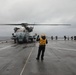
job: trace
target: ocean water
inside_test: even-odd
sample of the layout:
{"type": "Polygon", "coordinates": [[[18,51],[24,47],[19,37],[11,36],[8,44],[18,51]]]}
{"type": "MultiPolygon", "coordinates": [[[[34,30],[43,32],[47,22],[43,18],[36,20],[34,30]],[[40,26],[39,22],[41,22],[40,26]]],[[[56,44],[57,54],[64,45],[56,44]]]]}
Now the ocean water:
{"type": "Polygon", "coordinates": [[[4,41],[11,40],[11,37],[9,36],[0,36],[0,41],[4,41]]]}

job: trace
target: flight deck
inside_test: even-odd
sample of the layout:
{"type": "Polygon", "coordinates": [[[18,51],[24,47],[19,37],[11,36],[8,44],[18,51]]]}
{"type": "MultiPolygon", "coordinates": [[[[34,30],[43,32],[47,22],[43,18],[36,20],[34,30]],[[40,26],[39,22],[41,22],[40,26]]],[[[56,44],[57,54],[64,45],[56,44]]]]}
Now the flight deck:
{"type": "Polygon", "coordinates": [[[41,60],[37,61],[36,58],[38,50],[38,42],[31,43],[25,44],[27,43],[23,44],[15,44],[12,42],[0,42],[0,75],[76,75],[76,41],[72,40],[74,41],[71,40],[67,41],[69,40],[63,41],[65,40],[48,40],[48,44],[46,45],[45,56],[44,54],[44,59],[42,62],[41,60]]]}

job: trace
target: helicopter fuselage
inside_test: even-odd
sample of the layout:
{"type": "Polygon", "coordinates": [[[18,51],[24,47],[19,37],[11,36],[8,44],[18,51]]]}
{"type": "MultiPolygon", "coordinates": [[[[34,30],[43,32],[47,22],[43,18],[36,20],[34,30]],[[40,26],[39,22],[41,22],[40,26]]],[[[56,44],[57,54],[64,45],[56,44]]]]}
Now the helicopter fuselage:
{"type": "Polygon", "coordinates": [[[12,36],[12,38],[16,44],[16,41],[18,43],[23,42],[27,42],[31,41],[32,43],[33,39],[33,36],[30,35],[30,32],[29,32],[23,27],[19,28],[18,29],[12,36]]]}

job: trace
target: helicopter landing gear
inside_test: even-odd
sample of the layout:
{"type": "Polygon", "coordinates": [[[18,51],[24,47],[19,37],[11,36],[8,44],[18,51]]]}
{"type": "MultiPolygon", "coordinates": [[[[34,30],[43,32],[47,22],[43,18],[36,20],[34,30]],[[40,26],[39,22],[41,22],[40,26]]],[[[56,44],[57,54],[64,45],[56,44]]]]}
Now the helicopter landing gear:
{"type": "Polygon", "coordinates": [[[17,42],[15,38],[14,41],[15,44],[17,42]]]}

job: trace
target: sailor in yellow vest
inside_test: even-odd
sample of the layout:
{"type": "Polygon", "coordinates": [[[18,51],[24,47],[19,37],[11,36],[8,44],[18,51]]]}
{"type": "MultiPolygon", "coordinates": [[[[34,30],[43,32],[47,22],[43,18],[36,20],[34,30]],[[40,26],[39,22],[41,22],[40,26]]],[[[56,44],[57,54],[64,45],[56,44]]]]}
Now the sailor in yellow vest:
{"type": "Polygon", "coordinates": [[[38,54],[36,59],[39,60],[41,54],[41,60],[44,60],[44,54],[46,45],[48,42],[45,35],[44,34],[40,36],[42,37],[40,38],[39,39],[39,45],[38,54]]]}

